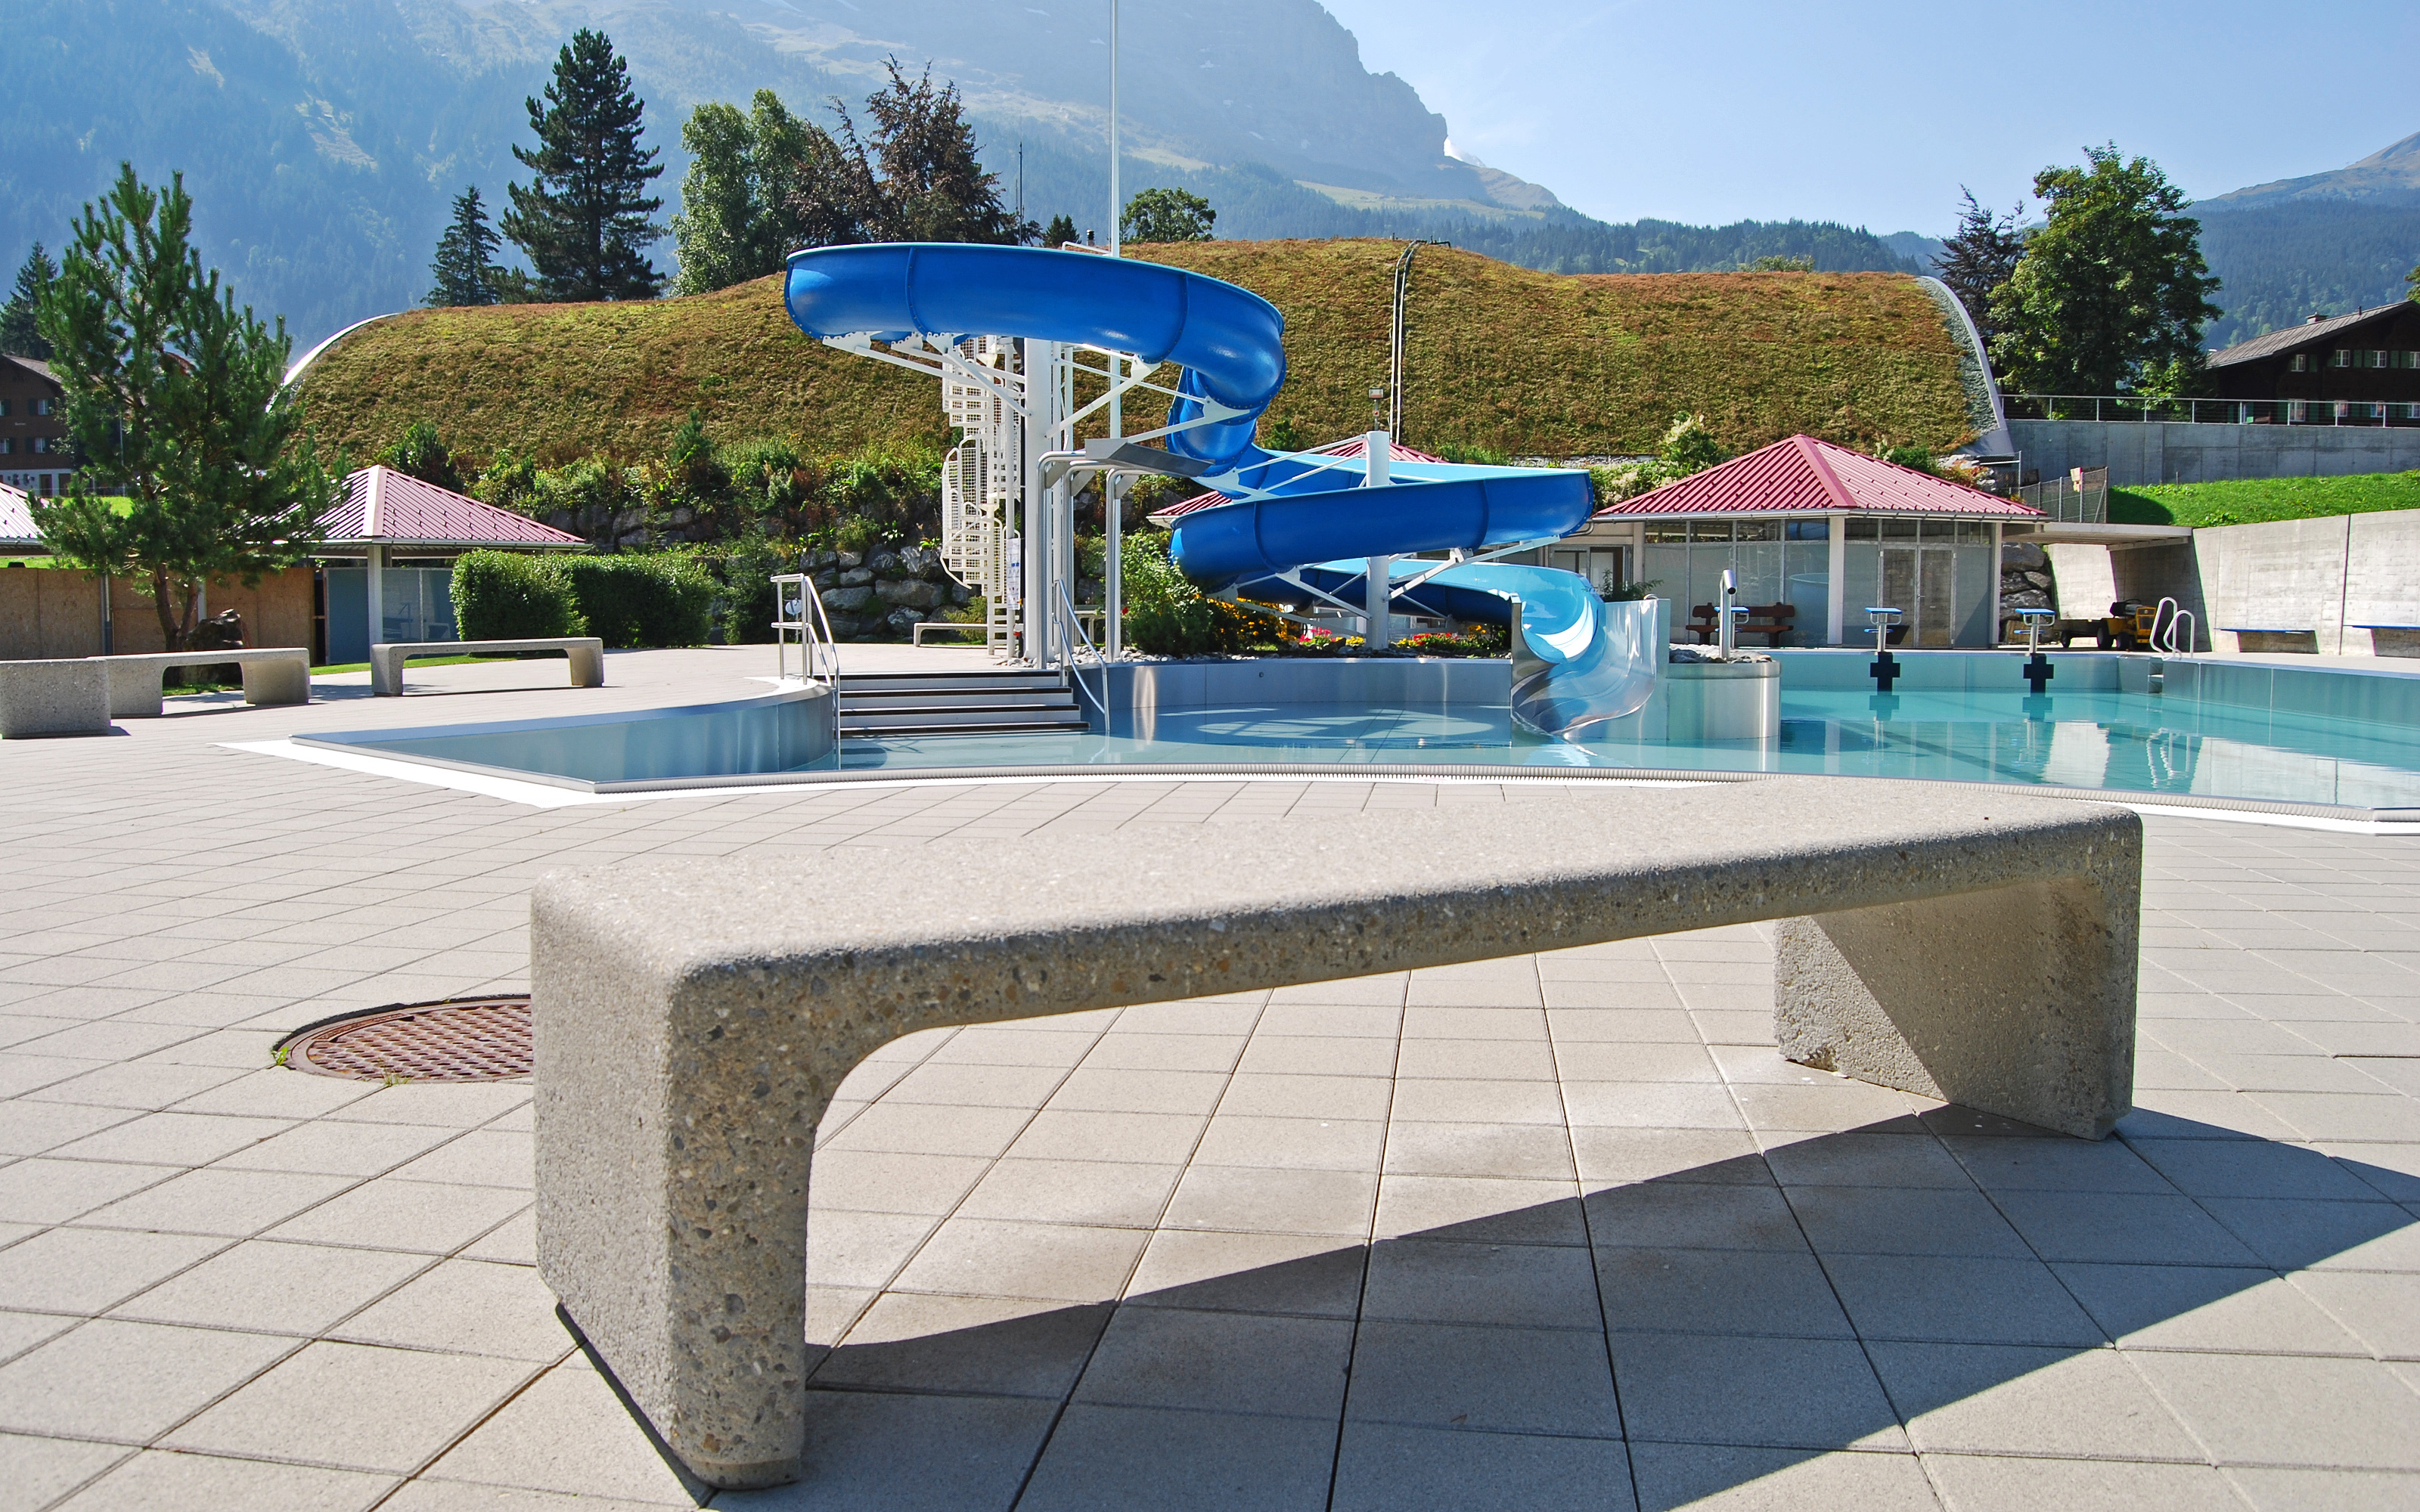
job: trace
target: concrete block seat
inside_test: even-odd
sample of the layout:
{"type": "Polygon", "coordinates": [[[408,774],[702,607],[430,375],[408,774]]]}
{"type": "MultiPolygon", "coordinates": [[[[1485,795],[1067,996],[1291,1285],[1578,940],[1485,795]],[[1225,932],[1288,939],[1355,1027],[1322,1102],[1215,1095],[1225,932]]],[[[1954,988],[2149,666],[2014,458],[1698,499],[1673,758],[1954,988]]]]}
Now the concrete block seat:
{"type": "Polygon", "coordinates": [[[1797,778],[1691,789],[1565,792],[1507,804],[1481,823],[1448,812],[1360,816],[1264,828],[1225,824],[943,843],[886,853],[888,886],[846,886],[846,865],[811,856],[736,868],[724,860],[643,859],[543,878],[533,894],[537,1242],[541,1274],[666,1443],[706,1481],[736,1489],[792,1479],[804,1448],[804,1274],[811,1154],[817,1122],[848,1071],[887,1041],[923,1029],[1337,980],[1735,923],[1777,918],[1776,1038],[1790,1059],[2093,1139],[2131,1108],[2142,855],[2141,822],[2121,808],[1909,783],[1797,778]]]}
{"type": "Polygon", "coordinates": [[[402,697],[404,665],[410,658],[557,650],[567,653],[571,687],[603,687],[602,639],[588,636],[520,640],[424,642],[382,642],[372,645],[370,655],[374,696],[402,697]]]}
{"type": "Polygon", "coordinates": [[[307,648],[290,647],[120,655],[91,658],[104,666],[108,689],[108,713],[114,717],[159,717],[163,710],[163,675],[172,669],[236,664],[240,668],[245,702],[255,705],[293,704],[308,702],[310,654],[307,648]]]}
{"type": "Polygon", "coordinates": [[[0,738],[110,733],[111,708],[107,677],[97,657],[0,661],[0,738]]]}

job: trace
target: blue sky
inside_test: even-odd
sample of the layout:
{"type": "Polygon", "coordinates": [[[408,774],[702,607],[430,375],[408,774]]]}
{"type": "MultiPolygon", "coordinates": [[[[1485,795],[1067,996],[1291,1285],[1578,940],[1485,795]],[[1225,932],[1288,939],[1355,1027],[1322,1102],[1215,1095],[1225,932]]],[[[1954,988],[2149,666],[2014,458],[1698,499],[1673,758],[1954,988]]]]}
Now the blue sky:
{"type": "Polygon", "coordinates": [[[1575,208],[1613,222],[1648,216],[1696,224],[1797,217],[1942,235],[1954,224],[1960,185],[2006,208],[2046,163],[2080,162],[2083,145],[2106,141],[2157,161],[2188,193],[2202,197],[2265,181],[2340,167],[2420,130],[2420,5],[2411,0],[2319,0],[2316,4],[2035,0],[1995,5],[1811,3],[1807,0],[1322,0],[1359,39],[1366,66],[1404,76],[1448,122],[1457,147],[1550,188],[1575,208]]]}

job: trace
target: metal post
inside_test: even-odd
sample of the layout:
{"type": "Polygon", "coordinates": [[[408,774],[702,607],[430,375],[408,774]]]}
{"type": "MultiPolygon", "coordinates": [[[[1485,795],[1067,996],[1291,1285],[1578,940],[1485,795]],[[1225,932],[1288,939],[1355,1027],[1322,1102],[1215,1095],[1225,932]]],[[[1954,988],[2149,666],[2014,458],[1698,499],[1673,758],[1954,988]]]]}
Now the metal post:
{"type": "MultiPolygon", "coordinates": [[[[1105,514],[1104,588],[1104,614],[1103,655],[1113,660],[1123,656],[1122,613],[1122,527],[1124,477],[1113,471],[1103,474],[1101,482],[1105,514]]],[[[1113,439],[1123,436],[1121,384],[1127,375],[1128,358],[1113,353],[1110,365],[1112,386],[1109,412],[1109,434],[1113,439]]]]}
{"type": "Polygon", "coordinates": [[[1110,256],[1121,256],[1123,206],[1121,196],[1118,78],[1119,67],[1119,0],[1110,0],[1109,63],[1110,67],[1109,130],[1109,248],[1110,256]]]}
{"type": "Polygon", "coordinates": [[[1827,567],[1826,643],[1836,645],[1844,644],[1846,640],[1845,613],[1846,525],[1849,517],[1837,515],[1829,517],[1827,534],[1827,567]]]}
{"type": "MultiPolygon", "coordinates": [[[[1392,556],[1373,556],[1367,559],[1365,570],[1365,650],[1373,651],[1392,643],[1390,606],[1392,556]]],[[[1365,486],[1379,487],[1390,486],[1390,439],[1385,430],[1373,429],[1365,434],[1365,486]]]]}
{"type": "Polygon", "coordinates": [[[367,548],[365,580],[366,615],[368,644],[374,646],[381,640],[383,632],[382,612],[382,572],[384,564],[384,547],[373,542],[367,548]]]}

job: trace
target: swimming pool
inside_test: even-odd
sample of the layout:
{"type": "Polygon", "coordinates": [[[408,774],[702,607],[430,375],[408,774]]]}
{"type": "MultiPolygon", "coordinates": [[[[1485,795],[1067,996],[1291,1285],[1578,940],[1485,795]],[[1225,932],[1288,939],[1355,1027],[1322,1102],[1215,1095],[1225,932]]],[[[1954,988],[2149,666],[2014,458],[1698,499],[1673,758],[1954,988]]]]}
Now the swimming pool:
{"type": "Polygon", "coordinates": [[[1136,706],[1114,696],[1092,733],[845,739],[833,750],[821,689],[691,709],[311,737],[310,743],[604,792],[1015,769],[1117,772],[1405,770],[1810,774],[2022,784],[2261,803],[2420,811],[2420,675],[2327,672],[2243,664],[2167,662],[2156,693],[2152,657],[2055,656],[2058,676],[2043,696],[2012,687],[2016,657],[1985,654],[1911,656],[1897,692],[1875,694],[1858,653],[1783,653],[1780,736],[1764,742],[1688,742],[1643,737],[1630,731],[1579,743],[1544,739],[1516,729],[1505,706],[1467,687],[1468,665],[1443,675],[1466,680],[1453,697],[1421,698],[1392,671],[1383,690],[1416,695],[1379,702],[1335,700],[1335,678],[1230,681],[1209,706],[1136,706]]]}

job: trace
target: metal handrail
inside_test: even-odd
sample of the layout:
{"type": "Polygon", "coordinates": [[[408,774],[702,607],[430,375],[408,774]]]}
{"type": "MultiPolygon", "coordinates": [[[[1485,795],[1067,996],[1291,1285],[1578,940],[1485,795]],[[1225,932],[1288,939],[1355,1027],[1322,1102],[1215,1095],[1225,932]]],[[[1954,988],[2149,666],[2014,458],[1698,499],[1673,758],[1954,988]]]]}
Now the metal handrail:
{"type": "Polygon", "coordinates": [[[2420,424],[2420,404],[2408,399],[2320,397],[2282,397],[2267,399],[2033,393],[2005,393],[2008,417],[2013,420],[2088,420],[2096,422],[2379,426],[2420,424]]]}
{"type": "Polygon", "coordinates": [[[777,677],[787,682],[789,634],[797,632],[800,653],[800,683],[820,682],[828,691],[834,750],[838,749],[841,734],[838,685],[840,671],[836,639],[830,625],[828,613],[811,576],[803,572],[771,576],[776,594],[775,617],[770,625],[777,633],[777,677]],[[784,585],[798,585],[799,596],[794,600],[783,595],[784,585]]]}
{"type": "Polygon", "coordinates": [[[1058,582],[1058,608],[1069,636],[1068,671],[1071,682],[1100,713],[1106,726],[1109,717],[1106,705],[1106,676],[1107,659],[1083,631],[1065,582],[1058,582]],[[1097,696],[1085,685],[1076,663],[1073,648],[1079,640],[1094,663],[1104,671],[1104,692],[1097,696]]]}
{"type": "Polygon", "coordinates": [[[2191,622],[2198,625],[2191,611],[2184,610],[2173,596],[2164,596],[2157,603],[2149,637],[2152,649],[2163,651],[2169,655],[2189,655],[2193,652],[2195,636],[2188,635],[2180,647],[2180,628],[2181,624],[2191,622]],[[2163,616],[2165,616],[2165,640],[2163,641],[2163,616]]]}

